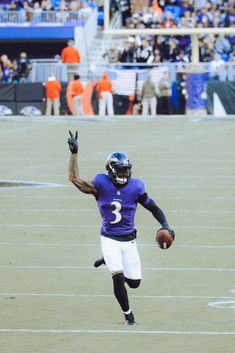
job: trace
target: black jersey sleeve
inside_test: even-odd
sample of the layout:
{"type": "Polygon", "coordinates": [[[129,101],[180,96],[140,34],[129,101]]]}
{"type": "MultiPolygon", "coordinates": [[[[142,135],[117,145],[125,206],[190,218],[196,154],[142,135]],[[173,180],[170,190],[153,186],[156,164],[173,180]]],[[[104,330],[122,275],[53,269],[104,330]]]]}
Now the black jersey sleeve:
{"type": "Polygon", "coordinates": [[[145,193],[138,198],[137,202],[139,203],[145,208],[152,213],[153,217],[163,226],[168,227],[168,223],[164,213],[151,198],[148,197],[147,193],[145,193]]]}

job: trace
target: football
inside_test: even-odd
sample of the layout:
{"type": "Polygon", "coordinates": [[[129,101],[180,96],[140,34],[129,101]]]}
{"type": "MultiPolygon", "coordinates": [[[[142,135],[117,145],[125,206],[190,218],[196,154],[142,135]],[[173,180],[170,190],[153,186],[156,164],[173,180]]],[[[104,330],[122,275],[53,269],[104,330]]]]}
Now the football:
{"type": "Polygon", "coordinates": [[[173,241],[173,240],[171,236],[167,230],[159,230],[156,235],[156,241],[158,245],[161,249],[168,249],[171,245],[173,241]]]}

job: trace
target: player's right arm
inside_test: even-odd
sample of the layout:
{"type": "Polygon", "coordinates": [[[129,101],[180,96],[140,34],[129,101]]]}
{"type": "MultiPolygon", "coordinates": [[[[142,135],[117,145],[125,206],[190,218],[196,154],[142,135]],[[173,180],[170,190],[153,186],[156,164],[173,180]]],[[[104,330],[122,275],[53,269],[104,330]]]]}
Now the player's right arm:
{"type": "Polygon", "coordinates": [[[82,192],[87,194],[91,194],[97,197],[98,193],[96,188],[93,184],[92,182],[84,180],[79,176],[78,161],[78,144],[77,140],[78,138],[78,134],[77,130],[74,137],[70,130],[69,132],[70,136],[68,140],[69,147],[71,152],[71,154],[69,162],[69,180],[82,192]]]}

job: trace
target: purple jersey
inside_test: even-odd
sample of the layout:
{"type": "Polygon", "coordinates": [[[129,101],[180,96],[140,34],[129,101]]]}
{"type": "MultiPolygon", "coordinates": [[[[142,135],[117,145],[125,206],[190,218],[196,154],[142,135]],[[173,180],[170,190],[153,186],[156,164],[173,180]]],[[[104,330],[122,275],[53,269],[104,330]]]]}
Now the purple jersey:
{"type": "Polygon", "coordinates": [[[114,185],[108,175],[104,174],[98,174],[93,178],[92,182],[98,191],[98,197],[97,199],[99,210],[102,216],[103,221],[101,230],[101,234],[113,236],[117,236],[126,235],[132,233],[135,229],[134,219],[137,206],[137,199],[146,192],[145,186],[142,180],[133,178],[123,187],[119,188],[114,185]]]}

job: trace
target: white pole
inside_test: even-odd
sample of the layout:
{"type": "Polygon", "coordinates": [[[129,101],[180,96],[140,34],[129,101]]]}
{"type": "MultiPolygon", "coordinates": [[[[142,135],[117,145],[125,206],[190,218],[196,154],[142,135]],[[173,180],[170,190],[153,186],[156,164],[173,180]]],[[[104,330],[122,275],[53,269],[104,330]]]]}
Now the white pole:
{"type": "Polygon", "coordinates": [[[104,30],[106,31],[110,29],[110,23],[109,8],[109,0],[104,0],[104,30]]]}
{"type": "Polygon", "coordinates": [[[191,35],[192,47],[192,63],[197,64],[199,63],[199,42],[197,34],[193,34],[191,35]]]}

